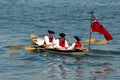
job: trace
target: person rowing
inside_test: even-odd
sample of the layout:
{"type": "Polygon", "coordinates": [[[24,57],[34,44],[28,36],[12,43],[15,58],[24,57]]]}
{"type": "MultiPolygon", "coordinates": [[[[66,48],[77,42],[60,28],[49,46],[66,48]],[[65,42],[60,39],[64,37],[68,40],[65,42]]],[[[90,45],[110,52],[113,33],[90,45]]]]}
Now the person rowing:
{"type": "Polygon", "coordinates": [[[90,51],[86,48],[84,48],[82,43],[81,41],[80,43],[81,39],[80,40],[78,36],[74,36],[74,40],[75,39],[73,44],[72,42],[72,45],[66,50],[81,50],[85,52],[89,52],[90,51]]]}
{"type": "Polygon", "coordinates": [[[64,50],[68,48],[68,43],[66,39],[65,38],[66,34],[62,33],[60,33],[59,36],[60,36],[56,41],[56,48],[60,50],[64,50]]]}
{"type": "Polygon", "coordinates": [[[44,40],[44,47],[47,48],[54,48],[54,45],[56,41],[54,37],[53,38],[53,34],[55,34],[55,32],[51,30],[48,30],[48,34],[45,35],[44,40]]]}

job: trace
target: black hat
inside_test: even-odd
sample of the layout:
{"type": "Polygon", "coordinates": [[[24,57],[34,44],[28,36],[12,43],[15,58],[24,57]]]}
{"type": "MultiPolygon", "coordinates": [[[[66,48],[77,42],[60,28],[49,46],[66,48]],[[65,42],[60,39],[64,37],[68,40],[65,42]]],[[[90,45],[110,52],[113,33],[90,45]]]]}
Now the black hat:
{"type": "Polygon", "coordinates": [[[48,33],[54,34],[56,32],[49,30],[48,29],[48,33]]]}
{"type": "Polygon", "coordinates": [[[78,41],[82,40],[81,39],[80,40],[78,36],[74,36],[74,38],[78,41]]]}
{"type": "Polygon", "coordinates": [[[64,37],[65,37],[66,34],[62,33],[60,33],[59,36],[64,37]]]}

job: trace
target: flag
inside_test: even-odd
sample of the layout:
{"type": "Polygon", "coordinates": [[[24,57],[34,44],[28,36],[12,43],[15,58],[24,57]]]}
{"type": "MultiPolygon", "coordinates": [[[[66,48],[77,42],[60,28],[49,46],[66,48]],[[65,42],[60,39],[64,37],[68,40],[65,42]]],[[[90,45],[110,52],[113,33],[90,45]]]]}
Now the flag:
{"type": "Polygon", "coordinates": [[[103,25],[100,25],[100,33],[102,33],[107,41],[112,40],[114,38],[112,36],[108,31],[103,25]]]}
{"type": "Polygon", "coordinates": [[[98,32],[104,35],[105,39],[108,41],[113,39],[112,36],[104,26],[100,24],[99,18],[98,20],[95,16],[93,16],[91,26],[91,31],[94,32],[98,32]]]}
{"type": "Polygon", "coordinates": [[[92,22],[91,27],[92,32],[100,32],[100,24],[97,22],[92,22]]]}
{"type": "Polygon", "coordinates": [[[94,15],[92,18],[91,28],[92,32],[100,32],[100,22],[94,15]]]}

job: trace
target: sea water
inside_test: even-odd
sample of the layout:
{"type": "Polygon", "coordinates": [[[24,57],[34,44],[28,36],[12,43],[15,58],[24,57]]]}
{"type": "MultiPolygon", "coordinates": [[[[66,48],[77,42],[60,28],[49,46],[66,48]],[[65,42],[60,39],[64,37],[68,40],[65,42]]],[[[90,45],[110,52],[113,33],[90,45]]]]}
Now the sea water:
{"type": "MultiPolygon", "coordinates": [[[[118,0],[91,0],[93,1],[87,0],[0,0],[0,45],[1,43],[0,50],[0,80],[120,80],[120,45],[120,1],[118,0]],[[89,54],[81,56],[68,56],[56,54],[51,54],[47,52],[33,51],[27,51],[22,48],[15,50],[9,50],[10,47],[20,45],[20,46],[31,45],[31,41],[29,35],[31,34],[35,34],[39,36],[44,37],[44,35],[46,35],[48,30],[52,30],[56,32],[55,37],[56,38],[60,37],[57,35],[62,32],[66,33],[66,38],[69,42],[73,42],[74,38],[73,36],[78,36],[83,40],[88,39],[89,37],[90,26],[91,20],[90,21],[91,15],[91,11],[94,10],[94,14],[100,21],[102,25],[104,25],[107,30],[112,34],[113,38],[109,43],[105,45],[101,45],[95,44],[90,47],[92,51],[89,54]]],[[[95,39],[100,40],[104,39],[103,35],[102,35],[98,33],[92,33],[92,38],[97,38],[95,39]]]]}

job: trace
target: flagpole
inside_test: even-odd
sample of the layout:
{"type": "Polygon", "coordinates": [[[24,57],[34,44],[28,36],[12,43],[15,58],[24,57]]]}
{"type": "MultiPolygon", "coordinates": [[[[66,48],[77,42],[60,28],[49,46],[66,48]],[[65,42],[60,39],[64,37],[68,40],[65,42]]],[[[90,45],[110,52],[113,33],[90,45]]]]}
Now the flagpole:
{"type": "Polygon", "coordinates": [[[91,41],[90,43],[92,32],[91,31],[91,27],[93,14],[93,9],[91,12],[91,19],[90,30],[89,41],[89,51],[90,49],[91,41]]]}

